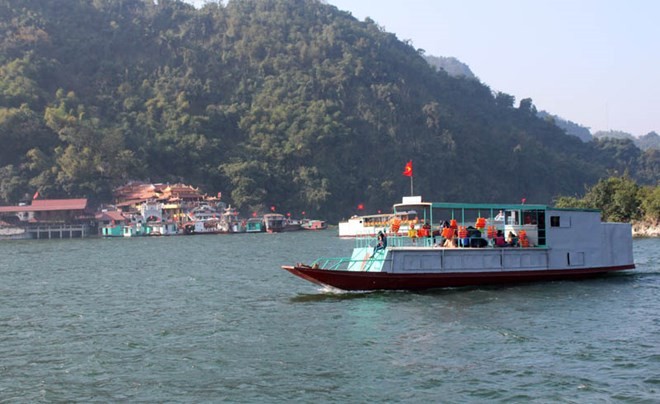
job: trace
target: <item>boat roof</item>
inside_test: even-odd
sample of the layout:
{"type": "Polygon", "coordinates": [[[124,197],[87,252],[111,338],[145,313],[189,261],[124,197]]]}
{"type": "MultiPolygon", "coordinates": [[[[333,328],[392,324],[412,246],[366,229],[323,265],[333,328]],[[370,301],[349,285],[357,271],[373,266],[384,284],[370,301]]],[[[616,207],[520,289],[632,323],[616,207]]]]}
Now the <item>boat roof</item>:
{"type": "Polygon", "coordinates": [[[413,212],[406,211],[396,212],[387,212],[378,214],[364,215],[355,215],[350,218],[351,219],[355,219],[360,218],[358,219],[366,218],[387,217],[393,216],[398,214],[399,215],[405,214],[408,213],[416,213],[413,209],[413,212]]]}
{"type": "Polygon", "coordinates": [[[542,204],[525,204],[495,203],[467,203],[445,202],[423,202],[421,197],[404,197],[403,202],[394,204],[394,210],[404,210],[416,207],[426,207],[438,209],[462,209],[503,210],[551,210],[572,211],[595,212],[601,212],[597,209],[579,208],[558,208],[542,204]]]}
{"type": "Polygon", "coordinates": [[[419,202],[417,203],[399,203],[394,205],[395,210],[424,206],[432,208],[457,209],[491,209],[495,210],[510,209],[540,210],[544,210],[548,208],[547,205],[533,204],[502,204],[490,203],[486,204],[478,203],[461,203],[439,202],[419,202]]]}

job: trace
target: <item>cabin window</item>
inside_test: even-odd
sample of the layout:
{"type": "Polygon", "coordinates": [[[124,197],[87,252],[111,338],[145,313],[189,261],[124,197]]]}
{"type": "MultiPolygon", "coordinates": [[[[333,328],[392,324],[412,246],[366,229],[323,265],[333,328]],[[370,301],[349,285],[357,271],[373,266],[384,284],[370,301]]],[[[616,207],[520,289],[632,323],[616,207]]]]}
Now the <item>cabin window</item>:
{"type": "Polygon", "coordinates": [[[519,212],[516,210],[507,210],[506,213],[506,223],[509,225],[519,225],[519,212]]]}
{"type": "Polygon", "coordinates": [[[551,227],[557,227],[566,228],[571,227],[571,220],[570,216],[564,216],[560,221],[560,216],[552,216],[550,217],[551,221],[551,227]]]}
{"type": "Polygon", "coordinates": [[[551,216],[550,219],[551,223],[551,227],[560,227],[560,217],[558,216],[551,216]]]}

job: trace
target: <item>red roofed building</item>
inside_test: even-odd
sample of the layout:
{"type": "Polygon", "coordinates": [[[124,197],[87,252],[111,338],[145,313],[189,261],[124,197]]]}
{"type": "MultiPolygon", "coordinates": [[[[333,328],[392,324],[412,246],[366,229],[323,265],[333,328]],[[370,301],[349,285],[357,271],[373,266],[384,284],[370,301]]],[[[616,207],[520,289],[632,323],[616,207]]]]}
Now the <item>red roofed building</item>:
{"type": "Polygon", "coordinates": [[[19,221],[34,223],[38,222],[59,223],[69,223],[90,218],[87,199],[82,198],[80,199],[53,199],[33,200],[31,205],[7,206],[0,206],[0,215],[3,219],[7,218],[18,217],[19,221]]]}
{"type": "Polygon", "coordinates": [[[39,199],[33,200],[31,205],[5,206],[0,206],[0,219],[26,229],[33,238],[62,238],[85,237],[89,229],[89,223],[95,218],[88,210],[88,201],[84,198],[79,199],[39,199]]]}
{"type": "Polygon", "coordinates": [[[132,182],[115,189],[113,193],[117,204],[138,203],[151,199],[157,199],[160,195],[159,189],[154,184],[139,182],[132,182]]]}
{"type": "Polygon", "coordinates": [[[122,207],[138,206],[143,203],[149,201],[174,202],[194,202],[204,200],[205,196],[198,189],[186,184],[155,184],[139,182],[132,182],[115,189],[113,192],[117,208],[122,207]]]}
{"type": "Polygon", "coordinates": [[[204,195],[198,189],[188,185],[182,184],[174,184],[170,185],[163,189],[163,198],[167,200],[177,199],[185,202],[200,201],[204,199],[204,195]]]}

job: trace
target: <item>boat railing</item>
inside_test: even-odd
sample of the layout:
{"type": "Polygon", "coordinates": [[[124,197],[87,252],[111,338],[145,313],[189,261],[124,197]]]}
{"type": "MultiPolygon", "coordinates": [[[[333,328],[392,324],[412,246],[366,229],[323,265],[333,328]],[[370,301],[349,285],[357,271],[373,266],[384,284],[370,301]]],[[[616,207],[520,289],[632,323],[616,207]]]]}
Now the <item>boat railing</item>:
{"type": "MultiPolygon", "coordinates": [[[[399,235],[391,235],[387,237],[387,247],[433,247],[434,243],[432,237],[411,238],[407,236],[399,235]]],[[[377,243],[377,237],[370,236],[355,237],[355,247],[357,248],[374,247],[377,243]]]]}
{"type": "MultiPolygon", "coordinates": [[[[372,252],[374,247],[377,243],[377,237],[371,236],[362,236],[355,239],[355,250],[359,255],[354,254],[354,257],[323,257],[319,258],[312,263],[313,267],[329,270],[379,271],[388,259],[386,259],[387,255],[382,250],[374,255],[372,252]]],[[[446,250],[439,245],[443,239],[437,235],[434,243],[434,237],[421,237],[413,238],[402,235],[388,235],[387,249],[393,248],[410,247],[435,248],[439,250],[446,250]]],[[[480,249],[494,249],[501,250],[503,254],[507,251],[519,250],[524,247],[493,247],[491,240],[483,239],[488,241],[487,246],[477,248],[473,247],[469,247],[471,238],[467,238],[467,245],[460,244],[454,249],[461,250],[465,250],[476,251],[480,249]]],[[[531,249],[547,249],[546,246],[525,247],[531,249]]],[[[451,250],[455,248],[447,248],[447,250],[451,250]]]]}
{"type": "MultiPolygon", "coordinates": [[[[415,237],[413,238],[406,235],[395,234],[387,235],[387,247],[441,247],[445,239],[440,236],[415,237]]],[[[492,239],[480,237],[467,237],[464,239],[456,239],[456,248],[544,248],[548,246],[530,245],[527,247],[515,246],[499,247],[495,246],[492,239]],[[482,240],[481,243],[485,243],[485,245],[477,247],[472,242],[477,239],[482,240]]],[[[355,238],[355,248],[374,247],[378,242],[376,236],[361,236],[355,238]]]]}
{"type": "Polygon", "coordinates": [[[334,270],[338,270],[345,269],[353,260],[347,257],[324,257],[316,259],[312,264],[313,267],[318,267],[323,269],[334,270]]]}
{"type": "Polygon", "coordinates": [[[355,259],[348,257],[325,257],[319,258],[312,263],[312,267],[327,270],[351,270],[367,272],[371,270],[380,270],[386,260],[384,255],[377,257],[372,257],[359,259],[355,259]]]}

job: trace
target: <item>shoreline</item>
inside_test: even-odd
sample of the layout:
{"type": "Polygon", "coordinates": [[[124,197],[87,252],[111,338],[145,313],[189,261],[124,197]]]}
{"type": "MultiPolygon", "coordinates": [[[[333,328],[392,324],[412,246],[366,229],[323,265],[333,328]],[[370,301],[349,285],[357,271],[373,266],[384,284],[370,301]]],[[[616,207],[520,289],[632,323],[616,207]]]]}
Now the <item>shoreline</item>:
{"type": "Polygon", "coordinates": [[[634,238],[651,238],[660,237],[660,223],[655,223],[647,221],[642,220],[640,221],[635,221],[631,222],[632,226],[632,234],[634,238]]]}

